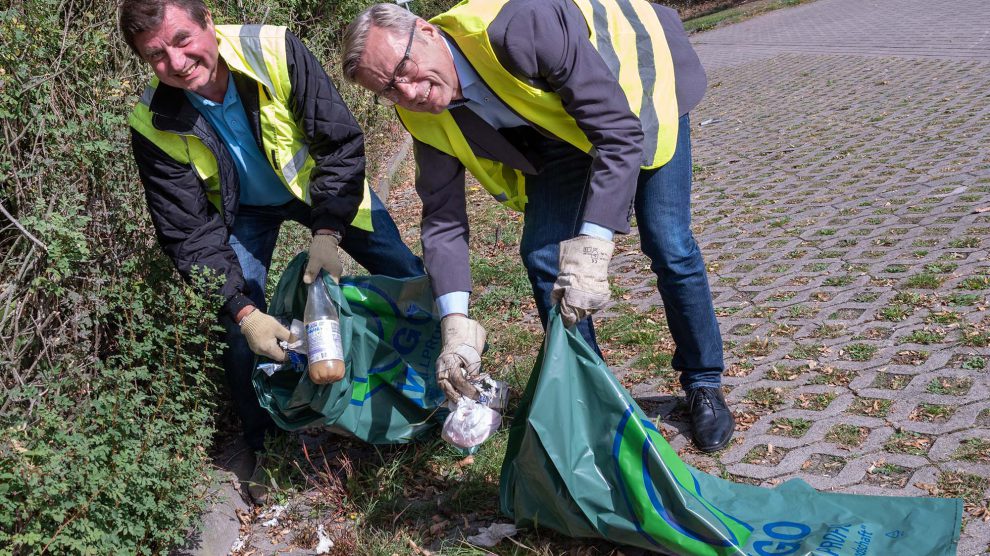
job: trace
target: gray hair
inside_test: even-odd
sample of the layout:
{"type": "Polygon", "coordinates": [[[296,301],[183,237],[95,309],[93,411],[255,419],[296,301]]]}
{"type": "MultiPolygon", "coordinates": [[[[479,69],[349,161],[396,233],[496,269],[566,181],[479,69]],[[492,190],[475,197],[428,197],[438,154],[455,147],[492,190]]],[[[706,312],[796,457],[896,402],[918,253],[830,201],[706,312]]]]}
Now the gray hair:
{"type": "Polygon", "coordinates": [[[375,27],[386,30],[407,32],[418,18],[415,14],[393,3],[380,3],[367,8],[362,12],[349,24],[344,33],[341,56],[343,76],[349,81],[353,83],[359,67],[360,60],[366,47],[367,37],[371,28],[375,27]]]}

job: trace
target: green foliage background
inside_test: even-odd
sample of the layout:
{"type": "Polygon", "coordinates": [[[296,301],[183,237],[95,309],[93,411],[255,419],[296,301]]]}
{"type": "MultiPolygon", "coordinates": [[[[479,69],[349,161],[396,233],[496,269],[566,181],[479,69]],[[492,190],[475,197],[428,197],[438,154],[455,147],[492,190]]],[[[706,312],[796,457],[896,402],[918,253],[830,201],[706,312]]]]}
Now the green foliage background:
{"type": "MultiPolygon", "coordinates": [[[[126,118],[150,74],[117,38],[114,2],[82,0],[9,0],[0,10],[0,349],[0,554],[160,554],[179,543],[205,504],[205,487],[210,478],[207,452],[213,433],[213,415],[224,394],[218,392],[216,300],[204,299],[182,283],[157,246],[130,151],[126,118]]],[[[258,22],[289,25],[335,73],[335,47],[345,23],[370,2],[358,0],[231,0],[211,3],[217,22],[258,22]]],[[[340,86],[372,138],[387,117],[356,89],[340,86]]],[[[422,14],[442,9],[443,2],[419,1],[411,6],[422,14]]]]}

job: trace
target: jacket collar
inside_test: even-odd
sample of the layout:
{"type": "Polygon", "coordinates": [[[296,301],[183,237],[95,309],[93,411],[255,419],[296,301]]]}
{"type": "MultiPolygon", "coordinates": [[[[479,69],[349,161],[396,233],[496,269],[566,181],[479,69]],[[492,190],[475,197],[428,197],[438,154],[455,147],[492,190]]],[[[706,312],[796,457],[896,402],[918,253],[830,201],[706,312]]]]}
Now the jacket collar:
{"type": "Polygon", "coordinates": [[[149,105],[149,109],[153,115],[152,123],[158,130],[180,134],[190,134],[204,118],[189,101],[182,89],[159,83],[154,95],[149,105]]]}

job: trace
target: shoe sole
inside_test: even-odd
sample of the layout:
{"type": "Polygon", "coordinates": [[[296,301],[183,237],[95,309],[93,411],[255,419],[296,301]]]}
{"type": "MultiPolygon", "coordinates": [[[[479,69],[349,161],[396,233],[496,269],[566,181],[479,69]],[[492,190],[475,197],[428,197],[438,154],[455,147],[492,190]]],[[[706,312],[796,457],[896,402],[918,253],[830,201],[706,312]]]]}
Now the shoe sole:
{"type": "Polygon", "coordinates": [[[717,445],[704,447],[700,445],[692,438],[694,442],[695,447],[700,451],[704,453],[710,453],[718,451],[724,449],[731,441],[734,435],[730,434],[727,438],[717,445]]]}

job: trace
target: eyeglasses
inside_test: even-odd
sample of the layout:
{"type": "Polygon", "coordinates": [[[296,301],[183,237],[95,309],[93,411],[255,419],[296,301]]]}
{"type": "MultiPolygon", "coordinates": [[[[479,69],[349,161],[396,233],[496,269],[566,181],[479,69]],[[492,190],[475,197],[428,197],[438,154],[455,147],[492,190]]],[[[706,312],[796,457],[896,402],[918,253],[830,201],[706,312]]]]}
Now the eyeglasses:
{"type": "Polygon", "coordinates": [[[415,63],[410,58],[410,54],[415,34],[416,26],[415,21],[410,30],[408,42],[404,55],[395,68],[390,79],[382,90],[378,92],[375,98],[377,103],[387,106],[392,106],[398,102],[398,91],[396,87],[400,79],[405,79],[415,74],[418,68],[415,63]]]}

